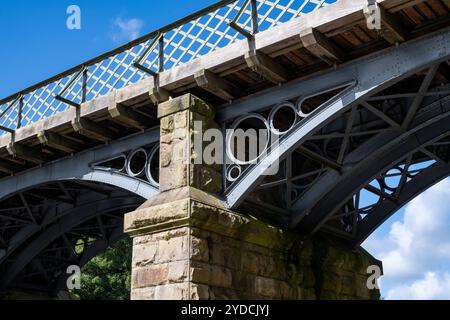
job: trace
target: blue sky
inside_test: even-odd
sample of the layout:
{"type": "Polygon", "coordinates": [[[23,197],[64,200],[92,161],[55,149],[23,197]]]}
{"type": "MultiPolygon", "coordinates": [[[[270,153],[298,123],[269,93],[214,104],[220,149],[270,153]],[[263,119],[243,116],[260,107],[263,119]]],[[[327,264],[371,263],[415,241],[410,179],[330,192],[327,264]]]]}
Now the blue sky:
{"type": "Polygon", "coordinates": [[[0,8],[0,25],[2,45],[0,52],[0,97],[4,97],[9,95],[103,53],[129,41],[134,34],[143,35],[218,1],[212,0],[168,0],[162,1],[144,0],[57,0],[17,0],[15,1],[2,1],[0,8]],[[70,4],[78,5],[81,10],[82,30],[68,30],[66,26],[67,15],[66,10],[70,4]]]}
{"type": "MultiPolygon", "coordinates": [[[[0,99],[103,53],[166,24],[172,22],[215,2],[215,0],[176,0],[156,1],[130,0],[126,1],[112,0],[45,1],[18,0],[14,1],[2,1],[0,8],[0,30],[2,30],[2,50],[0,50],[0,99]],[[67,15],[66,10],[70,4],[77,4],[81,9],[81,30],[68,30],[66,26],[67,15]]],[[[412,202],[379,228],[363,245],[376,257],[384,260],[385,274],[381,282],[383,298],[450,298],[450,253],[450,237],[444,228],[450,226],[450,220],[445,203],[450,193],[450,181],[446,180],[412,202]],[[417,227],[419,222],[425,225],[425,230],[417,227]],[[440,241],[436,242],[436,233],[440,241]]]]}
{"type": "Polygon", "coordinates": [[[380,228],[364,243],[364,247],[383,262],[385,276],[381,278],[381,284],[382,294],[385,299],[450,299],[450,214],[447,202],[450,196],[450,179],[447,178],[414,199],[380,228]]]}

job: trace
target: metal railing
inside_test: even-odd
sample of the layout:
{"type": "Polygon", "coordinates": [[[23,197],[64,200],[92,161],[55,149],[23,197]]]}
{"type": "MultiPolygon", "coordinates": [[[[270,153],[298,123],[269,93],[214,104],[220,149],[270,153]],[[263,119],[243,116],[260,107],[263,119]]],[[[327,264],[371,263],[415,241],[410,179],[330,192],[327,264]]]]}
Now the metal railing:
{"type": "Polygon", "coordinates": [[[8,97],[0,100],[0,135],[9,131],[13,136],[16,129],[63,111],[71,107],[79,108],[83,102],[91,100],[115,90],[149,77],[156,77],[158,73],[167,70],[245,38],[251,38],[254,34],[313,11],[325,5],[337,2],[337,0],[223,0],[206,8],[109,52],[8,97]]]}

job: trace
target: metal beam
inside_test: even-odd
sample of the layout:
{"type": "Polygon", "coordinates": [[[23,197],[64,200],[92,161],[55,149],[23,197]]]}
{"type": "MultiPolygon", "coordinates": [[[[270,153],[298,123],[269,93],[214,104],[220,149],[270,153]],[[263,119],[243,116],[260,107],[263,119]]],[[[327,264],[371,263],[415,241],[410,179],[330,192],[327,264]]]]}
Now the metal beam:
{"type": "Polygon", "coordinates": [[[44,183],[66,180],[73,180],[96,181],[120,187],[133,192],[147,198],[159,192],[158,189],[145,181],[132,178],[119,173],[99,170],[95,170],[90,166],[97,161],[110,158],[116,155],[159,141],[159,128],[155,128],[126,138],[116,140],[107,145],[103,145],[95,148],[78,153],[73,156],[49,163],[41,167],[37,167],[17,174],[16,176],[0,178],[0,200],[4,199],[22,191],[44,183]]]}
{"type": "Polygon", "coordinates": [[[19,193],[19,196],[32,222],[37,225],[37,222],[31,209],[23,193],[19,193]]]}
{"type": "Polygon", "coordinates": [[[363,188],[370,192],[383,198],[394,202],[398,202],[398,200],[396,197],[389,194],[381,190],[380,190],[373,186],[369,184],[363,188]]]}
{"type": "Polygon", "coordinates": [[[447,166],[448,162],[444,160],[437,155],[430,151],[425,147],[424,147],[419,150],[428,156],[432,159],[435,160],[440,163],[447,166]]]}
{"type": "MultiPolygon", "coordinates": [[[[244,175],[227,190],[225,194],[227,208],[236,208],[243,200],[256,186],[264,178],[264,174],[271,165],[283,159],[291,152],[300,146],[306,138],[347,110],[353,105],[358,104],[366,98],[413,74],[430,66],[450,58],[450,30],[444,30],[422,38],[408,42],[381,52],[341,66],[337,69],[330,72],[313,77],[264,92],[230,105],[230,108],[243,107],[236,109],[240,112],[245,112],[249,109],[270,105],[273,100],[275,104],[296,97],[310,83],[324,82],[331,78],[345,79],[357,82],[357,86],[343,92],[335,98],[319,107],[307,117],[306,121],[302,121],[295,126],[288,135],[281,140],[277,148],[266,156],[257,164],[247,169],[244,175]],[[438,46],[440,50],[429,50],[438,46]]],[[[220,110],[221,118],[228,118],[232,112],[220,110]]]]}
{"type": "Polygon", "coordinates": [[[443,165],[438,163],[431,166],[415,176],[413,179],[406,183],[402,191],[398,196],[398,202],[387,201],[383,201],[377,204],[373,209],[369,211],[367,215],[363,220],[359,222],[358,229],[355,240],[353,243],[354,246],[358,246],[375,230],[383,223],[403,206],[418,195],[437,183],[450,175],[450,167],[447,165],[443,165]]]}
{"type": "MultiPolygon", "coordinates": [[[[324,175],[309,188],[294,205],[293,210],[293,219],[291,225],[296,225],[310,213],[312,209],[320,203],[327,195],[331,195],[337,192],[342,192],[342,178],[348,175],[358,179],[360,174],[363,174],[371,168],[362,169],[360,173],[352,171],[357,164],[367,161],[368,155],[372,155],[386,147],[389,144],[399,140],[404,134],[405,138],[408,134],[399,129],[393,129],[387,130],[385,129],[350,153],[344,159],[341,177],[334,172],[329,172],[324,175]]],[[[450,105],[441,105],[438,101],[433,104],[433,109],[428,108],[431,113],[425,113],[420,118],[421,122],[417,125],[433,122],[433,117],[437,116],[436,121],[447,115],[440,115],[441,112],[446,112],[450,111],[450,105]]],[[[336,205],[333,207],[329,206],[331,211],[340,206],[336,205]]],[[[354,191],[351,189],[346,191],[350,194],[354,191]]],[[[342,198],[336,198],[335,201],[340,201],[342,198]]],[[[375,162],[375,167],[379,163],[375,162]]]]}
{"type": "Polygon", "coordinates": [[[348,118],[343,140],[341,146],[338,157],[337,162],[340,166],[342,164],[345,154],[346,154],[349,142],[350,134],[352,130],[355,118],[356,112],[357,107],[353,107],[348,118]]]}
{"type": "MultiPolygon", "coordinates": [[[[447,114],[427,123],[427,125],[412,133],[404,133],[395,138],[390,141],[386,141],[384,146],[367,154],[365,159],[358,162],[352,169],[348,171],[339,179],[334,182],[335,187],[331,188],[327,194],[320,198],[316,205],[311,209],[310,214],[301,221],[299,227],[305,232],[315,232],[340,208],[351,198],[355,191],[359,190],[368,184],[371,180],[382,172],[386,172],[400,161],[409,155],[419,150],[425,145],[440,138],[443,134],[447,134],[450,130],[448,123],[450,116],[449,112],[447,114]]],[[[293,216],[292,226],[296,226],[299,221],[298,217],[302,215],[302,211],[296,211],[293,216]]]]}
{"type": "Polygon", "coordinates": [[[54,241],[78,225],[104,213],[122,210],[131,210],[139,205],[144,200],[139,198],[127,197],[122,198],[104,200],[97,203],[90,204],[90,206],[81,206],[74,208],[72,212],[63,218],[47,228],[39,236],[12,259],[12,262],[2,274],[0,277],[0,284],[1,288],[5,289],[23,269],[29,263],[43,250],[54,241]]]}
{"type": "Polygon", "coordinates": [[[395,128],[399,128],[401,126],[397,122],[393,120],[383,112],[374,107],[369,103],[367,101],[363,101],[362,103],[361,101],[361,105],[375,115],[387,123],[391,126],[395,128]]]}
{"type": "Polygon", "coordinates": [[[418,110],[421,105],[427,91],[430,85],[436,74],[437,70],[439,66],[439,63],[432,65],[426,74],[424,80],[423,80],[418,92],[409,108],[405,118],[402,124],[402,128],[406,130],[410,125],[414,118],[418,110]]]}
{"type": "Polygon", "coordinates": [[[302,146],[295,150],[297,151],[306,157],[319,163],[324,165],[329,168],[338,172],[340,172],[341,168],[341,166],[337,163],[312,151],[307,148],[303,146],[302,146]]]}

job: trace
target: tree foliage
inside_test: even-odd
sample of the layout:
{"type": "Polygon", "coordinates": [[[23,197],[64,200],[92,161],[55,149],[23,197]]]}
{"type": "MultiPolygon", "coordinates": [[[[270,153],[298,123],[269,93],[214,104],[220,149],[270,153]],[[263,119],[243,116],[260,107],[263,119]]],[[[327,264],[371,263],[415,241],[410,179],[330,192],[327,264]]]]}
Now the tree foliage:
{"type": "Polygon", "coordinates": [[[132,240],[128,237],[121,240],[109,248],[102,254],[94,258],[82,268],[81,277],[81,289],[74,292],[81,300],[129,300],[130,296],[131,266],[132,244],[132,240]]]}

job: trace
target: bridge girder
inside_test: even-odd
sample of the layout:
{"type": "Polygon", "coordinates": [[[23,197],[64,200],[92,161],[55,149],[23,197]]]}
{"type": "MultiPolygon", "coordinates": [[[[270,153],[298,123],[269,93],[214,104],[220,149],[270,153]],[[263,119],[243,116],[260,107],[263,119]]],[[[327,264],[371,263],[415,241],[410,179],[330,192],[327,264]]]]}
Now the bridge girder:
{"type": "MultiPolygon", "coordinates": [[[[379,135],[358,150],[348,158],[348,169],[340,175],[334,172],[330,172],[325,175],[314,185],[314,189],[309,191],[308,195],[298,201],[294,207],[294,212],[292,223],[294,227],[299,224],[303,231],[308,233],[318,231],[330,217],[340,209],[359,191],[365,188],[369,188],[371,192],[377,192],[374,188],[366,187],[381,174],[399,166],[400,161],[402,166],[406,160],[415,153],[439,140],[450,133],[450,128],[448,124],[450,114],[447,110],[438,119],[433,118],[424,124],[428,125],[414,132],[394,131],[379,135]],[[316,194],[316,198],[308,213],[301,215],[304,211],[306,200],[312,194],[316,194]],[[367,147],[373,147],[370,153],[365,153],[367,147]],[[365,158],[358,161],[352,161],[359,156],[365,158]]],[[[381,194],[386,191],[378,188],[381,198],[395,203],[399,201],[397,194],[381,194]]],[[[425,158],[420,162],[432,161],[432,158],[425,158]]],[[[448,103],[445,108],[450,111],[448,103]]],[[[447,167],[447,164],[441,166],[447,167]]]]}
{"type": "MultiPolygon", "coordinates": [[[[291,129],[278,140],[274,147],[256,162],[246,166],[239,177],[231,181],[225,181],[224,201],[227,207],[238,210],[240,206],[245,206],[261,186],[277,186],[265,173],[274,164],[281,161],[292,166],[292,154],[299,152],[321,164],[321,172],[308,189],[285,206],[285,212],[275,219],[278,223],[309,233],[319,231],[324,223],[364,186],[370,189],[369,183],[373,178],[400,161],[413,151],[421,150],[429,144],[423,143],[416,146],[417,132],[422,125],[420,119],[427,103],[436,105],[428,121],[433,124],[425,140],[429,143],[448,132],[447,104],[444,100],[450,93],[448,89],[448,79],[438,87],[431,89],[431,84],[442,66],[447,68],[450,55],[450,29],[445,30],[420,38],[338,67],[325,73],[301,79],[236,102],[218,111],[218,119],[228,128],[231,121],[244,112],[259,114],[283,102],[297,100],[296,108],[305,100],[330,90],[334,90],[334,96],[318,106],[304,118],[295,122],[291,129]],[[316,143],[328,135],[327,143],[336,139],[343,139],[335,156],[326,156],[304,147],[307,143],[316,143]],[[382,153],[382,157],[388,155],[391,162],[381,162],[374,158],[377,151],[396,139],[402,140],[393,150],[382,153]],[[375,136],[371,141],[361,145],[355,150],[350,150],[350,141],[357,139],[359,135],[375,136]],[[345,185],[343,176],[354,182],[352,186],[345,185]],[[414,82],[410,90],[404,90],[414,82]],[[395,99],[396,105],[392,106],[395,99]]],[[[277,190],[282,194],[291,193],[293,177],[286,172],[281,180],[288,181],[286,188],[277,190]]],[[[368,235],[358,233],[357,237],[353,234],[352,243],[357,244],[368,235]]],[[[397,198],[381,191],[371,190],[382,194],[382,198],[397,198]]],[[[430,161],[436,159],[432,152],[426,152],[430,161]]],[[[276,207],[266,203],[259,203],[270,210],[276,207]]],[[[374,229],[366,226],[367,232],[374,229]]]]}
{"type": "MultiPolygon", "coordinates": [[[[89,226],[80,232],[79,236],[87,235],[91,232],[102,232],[102,236],[86,247],[86,251],[79,255],[73,253],[70,258],[73,264],[81,266],[114,242],[124,235],[122,225],[123,214],[136,208],[147,199],[158,193],[158,177],[153,177],[152,168],[153,162],[158,163],[159,137],[159,128],[154,128],[110,143],[92,150],[87,150],[63,159],[2,179],[2,187],[0,191],[0,200],[2,204],[0,215],[0,267],[2,271],[1,289],[5,290],[11,286],[27,289],[35,289],[49,291],[56,295],[65,283],[65,261],[53,267],[56,269],[46,272],[44,265],[49,262],[47,256],[42,263],[41,255],[56,241],[66,241],[73,231],[87,221],[97,220],[98,225],[89,226]],[[121,211],[116,220],[118,226],[113,233],[102,222],[108,215],[108,211],[121,211]],[[37,288],[36,284],[30,283],[25,279],[41,279],[43,275],[48,278],[49,283],[37,288]],[[60,275],[52,277],[55,272],[60,275]]],[[[63,256],[70,248],[66,246],[57,250],[63,256]]],[[[54,263],[58,262],[58,257],[54,256],[54,263]]],[[[76,247],[76,243],[71,243],[72,249],[76,247]]]]}
{"type": "MultiPolygon", "coordinates": [[[[38,273],[44,273],[48,283],[43,289],[57,294],[63,284],[62,280],[66,274],[65,268],[70,265],[82,266],[100,252],[123,236],[123,214],[137,207],[145,200],[138,195],[122,194],[121,196],[111,197],[102,197],[84,204],[75,206],[71,209],[61,213],[32,235],[28,241],[22,243],[5,257],[2,267],[3,271],[0,281],[2,290],[12,286],[23,286],[27,284],[17,280],[25,268],[37,263],[42,263],[49,257],[44,258],[45,254],[50,254],[57,264],[55,271],[48,268],[38,268],[38,273]],[[85,250],[79,253],[75,251],[78,245],[76,239],[85,240],[92,237],[92,243],[85,243],[85,250]],[[91,224],[78,233],[77,228],[89,222],[91,224]],[[53,249],[51,245],[59,241],[61,248],[53,249]],[[57,256],[66,257],[59,262],[57,256]],[[107,226],[106,220],[111,225],[107,226]],[[99,235],[94,238],[94,233],[99,235]]],[[[35,274],[27,270],[22,276],[28,278],[35,274]]]]}
{"type": "Polygon", "coordinates": [[[363,219],[356,232],[356,237],[353,238],[352,244],[356,246],[362,243],[370,234],[403,206],[418,195],[450,175],[450,166],[436,163],[414,177],[411,182],[406,184],[397,198],[398,202],[393,202],[385,199],[376,204],[367,215],[367,218],[363,219]]]}
{"type": "Polygon", "coordinates": [[[125,173],[110,167],[99,165],[103,162],[107,162],[108,160],[124,156],[126,162],[126,154],[147,145],[156,144],[159,140],[159,127],[136,135],[119,140],[93,150],[88,150],[43,166],[31,169],[13,176],[7,177],[2,179],[2,187],[0,190],[0,201],[26,189],[50,182],[69,180],[77,180],[99,182],[119,187],[125,190],[128,190],[147,199],[159,192],[156,184],[130,176],[125,173]]]}

